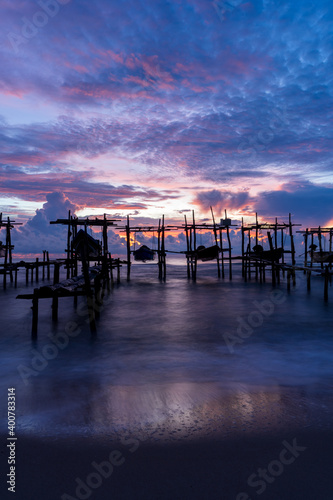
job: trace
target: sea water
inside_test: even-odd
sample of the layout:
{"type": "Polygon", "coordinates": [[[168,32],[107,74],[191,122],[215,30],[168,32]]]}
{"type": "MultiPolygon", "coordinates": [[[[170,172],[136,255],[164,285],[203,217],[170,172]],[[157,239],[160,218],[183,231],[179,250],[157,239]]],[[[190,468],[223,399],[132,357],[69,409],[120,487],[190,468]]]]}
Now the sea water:
{"type": "MultiPolygon", "coordinates": [[[[9,283],[6,290],[0,289],[1,305],[1,376],[2,410],[5,411],[5,397],[8,387],[16,387],[17,415],[17,431],[22,434],[44,436],[119,436],[126,434],[145,436],[152,440],[175,440],[237,430],[252,432],[260,426],[261,430],[296,425],[325,426],[332,414],[333,352],[333,294],[329,293],[329,302],[323,301],[323,278],[313,276],[311,291],[307,291],[305,279],[302,273],[297,274],[297,284],[288,291],[285,278],[274,289],[267,275],[267,283],[261,284],[253,278],[244,283],[239,265],[233,267],[233,280],[217,278],[216,263],[199,264],[196,282],[187,279],[186,266],[176,261],[168,262],[166,281],[159,281],[156,263],[136,264],[132,266],[131,280],[126,282],[126,268],[122,269],[121,283],[105,293],[98,320],[96,337],[91,336],[85,298],[80,297],[75,309],[72,298],[60,298],[59,303],[59,320],[52,324],[50,299],[39,300],[38,339],[31,340],[31,300],[16,300],[18,293],[31,293],[33,288],[44,283],[26,285],[23,271],[19,272],[18,288],[9,283]]],[[[3,419],[1,431],[6,432],[3,419]]]]}

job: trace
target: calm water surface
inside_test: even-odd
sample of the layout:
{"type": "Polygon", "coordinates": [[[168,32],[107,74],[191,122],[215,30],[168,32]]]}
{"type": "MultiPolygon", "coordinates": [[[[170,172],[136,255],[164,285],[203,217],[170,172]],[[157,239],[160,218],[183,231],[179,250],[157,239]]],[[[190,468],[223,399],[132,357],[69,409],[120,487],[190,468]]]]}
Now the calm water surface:
{"type": "Polygon", "coordinates": [[[311,293],[307,292],[303,276],[299,275],[297,286],[288,293],[284,281],[274,291],[270,283],[243,282],[235,265],[233,281],[217,279],[215,266],[211,264],[199,266],[197,283],[187,280],[185,266],[168,265],[167,282],[158,282],[156,264],[133,265],[132,280],[128,284],[124,279],[107,297],[97,325],[98,333],[95,339],[91,338],[84,299],[80,300],[76,311],[71,298],[60,300],[59,321],[55,326],[51,320],[51,301],[40,300],[38,341],[31,342],[31,301],[15,300],[16,294],[31,292],[33,285],[26,286],[22,272],[17,290],[10,285],[6,291],[1,290],[1,386],[4,397],[8,386],[17,387],[17,428],[21,433],[55,436],[116,436],[126,433],[145,435],[153,440],[180,439],[223,432],[265,430],[286,426],[325,426],[332,414],[331,390],[333,377],[332,293],[328,304],[323,302],[323,284],[320,278],[313,279],[311,293]],[[76,334],[63,349],[55,348],[51,338],[63,341],[63,334],[70,323],[76,334]],[[53,359],[43,360],[40,353],[53,359]]]}

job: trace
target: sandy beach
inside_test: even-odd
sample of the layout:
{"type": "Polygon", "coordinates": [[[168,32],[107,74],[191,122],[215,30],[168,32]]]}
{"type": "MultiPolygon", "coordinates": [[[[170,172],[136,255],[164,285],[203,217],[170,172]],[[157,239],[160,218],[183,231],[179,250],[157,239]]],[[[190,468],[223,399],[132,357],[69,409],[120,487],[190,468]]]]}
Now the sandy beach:
{"type": "MultiPolygon", "coordinates": [[[[201,500],[253,500],[258,498],[273,500],[302,500],[306,499],[331,500],[333,491],[331,472],[331,454],[333,447],[333,431],[331,420],[333,403],[327,391],[314,388],[283,388],[244,395],[230,393],[222,397],[213,394],[212,387],[206,387],[206,401],[203,396],[204,387],[197,389],[202,396],[200,403],[183,412],[170,405],[161,409],[158,421],[147,422],[137,408],[123,424],[105,411],[105,418],[109,420],[109,432],[98,431],[61,436],[52,434],[51,422],[49,435],[43,430],[44,435],[19,433],[16,447],[17,465],[17,480],[15,497],[9,491],[5,497],[21,500],[71,500],[75,499],[120,500],[196,499],[201,500]]],[[[2,436],[2,471],[6,470],[6,437],[2,436]]],[[[166,389],[159,388],[161,399],[165,398],[166,389]]],[[[178,399],[174,388],[174,400],[178,399]]]]}
{"type": "Polygon", "coordinates": [[[106,438],[102,443],[89,438],[63,440],[20,438],[17,468],[18,472],[16,496],[7,492],[9,498],[15,497],[19,500],[56,500],[64,498],[92,498],[100,500],[108,500],[112,498],[119,500],[196,499],[242,500],[259,498],[273,500],[296,500],[313,499],[328,500],[332,498],[333,487],[331,475],[331,455],[333,443],[333,432],[312,429],[289,434],[255,435],[251,437],[237,436],[228,439],[204,440],[162,445],[143,443],[132,453],[137,443],[128,442],[127,446],[106,438]],[[255,493],[260,489],[246,484],[250,476],[258,473],[259,468],[266,469],[273,460],[277,460],[286,443],[293,444],[296,438],[297,447],[307,448],[289,465],[285,465],[282,473],[277,477],[267,474],[272,483],[266,482],[266,490],[261,494],[255,493]],[[99,464],[106,461],[114,450],[120,451],[125,461],[120,465],[115,467],[110,477],[101,479],[99,488],[82,488],[77,492],[78,485],[86,484],[90,474],[97,473],[91,462],[99,464]],[[75,478],[79,478],[83,481],[79,484],[75,478]]]}

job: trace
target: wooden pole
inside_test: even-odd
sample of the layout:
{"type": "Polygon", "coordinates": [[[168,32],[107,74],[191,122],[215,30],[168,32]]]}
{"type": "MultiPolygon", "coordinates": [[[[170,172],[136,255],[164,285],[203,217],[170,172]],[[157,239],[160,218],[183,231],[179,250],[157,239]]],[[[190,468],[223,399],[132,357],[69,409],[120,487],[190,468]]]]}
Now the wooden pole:
{"type": "Polygon", "coordinates": [[[277,242],[278,235],[278,223],[277,218],[275,218],[274,235],[275,245],[275,249],[279,248],[278,247],[278,240],[277,242]]]}
{"type": "MultiPolygon", "coordinates": [[[[231,247],[231,242],[230,235],[229,226],[227,226],[227,233],[228,245],[229,263],[229,280],[232,280],[232,264],[231,247]]],[[[227,212],[225,209],[225,219],[227,219],[227,212]]]]}
{"type": "Polygon", "coordinates": [[[308,253],[308,234],[309,236],[308,227],[304,235],[304,244],[305,248],[304,261],[304,266],[307,267],[308,253]]]}
{"type": "Polygon", "coordinates": [[[131,256],[130,245],[131,247],[130,238],[130,230],[129,219],[129,215],[127,215],[126,235],[127,251],[127,281],[130,281],[131,263],[131,256]]]}
{"type": "Polygon", "coordinates": [[[159,279],[162,279],[162,270],[161,245],[161,219],[159,219],[158,232],[158,269],[159,273],[158,274],[159,279]]]}
{"type": "Polygon", "coordinates": [[[39,258],[36,258],[36,282],[39,282],[39,258]]]}
{"type": "MultiPolygon", "coordinates": [[[[255,236],[255,245],[258,245],[258,216],[256,211],[255,218],[256,223],[255,236]]],[[[258,263],[256,260],[255,265],[255,272],[256,280],[258,280],[258,263]]]]}
{"type": "Polygon", "coordinates": [[[103,223],[103,263],[102,267],[103,271],[103,292],[106,284],[108,291],[110,287],[109,284],[109,278],[108,257],[108,244],[107,225],[106,214],[104,214],[103,223]]]}
{"type": "Polygon", "coordinates": [[[48,250],[46,254],[47,258],[47,263],[48,261],[47,268],[47,279],[50,280],[50,264],[49,254],[48,250]]]}
{"type": "Polygon", "coordinates": [[[193,228],[193,241],[194,259],[194,280],[196,280],[197,268],[197,263],[196,244],[196,232],[195,219],[194,210],[192,210],[193,228]]]}
{"type": "Polygon", "coordinates": [[[71,237],[71,223],[70,225],[71,219],[71,212],[69,209],[68,214],[68,222],[67,241],[67,261],[66,265],[67,269],[66,275],[68,280],[70,276],[70,268],[71,266],[70,261],[71,253],[70,255],[71,237]]]}
{"type": "Polygon", "coordinates": [[[224,260],[223,243],[222,227],[221,229],[220,227],[219,232],[220,243],[221,255],[221,261],[222,275],[223,280],[225,276],[224,260]]]}
{"type": "Polygon", "coordinates": [[[270,232],[267,232],[267,235],[269,243],[270,250],[272,254],[271,262],[272,270],[272,285],[275,286],[276,284],[276,278],[274,252],[274,248],[271,235],[270,232]]]}
{"type": "MultiPolygon", "coordinates": [[[[278,247],[278,222],[277,218],[275,218],[274,235],[275,245],[275,249],[279,248],[278,247]]],[[[280,268],[278,263],[276,266],[276,275],[278,283],[280,283],[280,268]]]]}
{"type": "MultiPolygon", "coordinates": [[[[8,216],[7,221],[7,225],[8,243],[8,260],[7,265],[8,263],[10,267],[12,264],[12,254],[11,235],[11,230],[10,219],[8,216]]],[[[11,267],[9,273],[10,277],[10,281],[13,282],[13,275],[11,267]]]]}
{"type": "Polygon", "coordinates": [[[166,262],[165,243],[165,224],[164,215],[162,215],[162,235],[161,248],[163,267],[163,278],[165,281],[166,277],[166,262]]]}
{"type": "Polygon", "coordinates": [[[189,280],[191,276],[190,267],[190,260],[189,254],[190,256],[190,250],[189,237],[188,230],[187,219],[186,214],[184,215],[185,221],[185,231],[186,235],[187,251],[186,257],[187,259],[187,274],[189,280]]]}
{"type": "MultiPolygon", "coordinates": [[[[217,234],[217,231],[216,226],[215,219],[212,206],[210,207],[212,216],[214,232],[215,243],[218,248],[217,234]]],[[[217,254],[217,262],[218,276],[220,279],[221,275],[219,259],[219,251],[217,254]]]]}
{"type": "MultiPolygon", "coordinates": [[[[284,250],[284,230],[285,229],[281,228],[281,240],[282,256],[282,263],[284,266],[285,261],[284,250]]],[[[282,274],[283,272],[283,278],[285,275],[285,270],[283,266],[282,274]]]]}
{"type": "Polygon", "coordinates": [[[250,255],[251,249],[251,229],[249,229],[248,232],[248,249],[247,247],[248,259],[247,263],[248,271],[248,278],[250,281],[251,277],[251,259],[250,255]]]}
{"type": "MultiPolygon", "coordinates": [[[[321,228],[319,225],[318,229],[318,233],[319,249],[321,256],[322,254],[322,250],[323,252],[322,245],[322,237],[321,228]]],[[[324,265],[322,261],[320,264],[321,264],[321,269],[323,269],[324,265]]]]}
{"type": "Polygon", "coordinates": [[[242,275],[244,278],[245,274],[245,263],[244,259],[245,255],[245,251],[244,230],[244,218],[242,217],[241,233],[242,245],[242,275]]]}
{"type": "Polygon", "coordinates": [[[292,227],[291,213],[289,213],[289,231],[291,243],[291,252],[292,260],[292,264],[294,267],[296,263],[295,256],[295,249],[293,233],[292,229],[293,225],[292,227]]]}
{"type": "Polygon", "coordinates": [[[46,253],[44,249],[43,252],[43,262],[42,277],[43,282],[45,279],[45,271],[46,257],[46,253]]]}

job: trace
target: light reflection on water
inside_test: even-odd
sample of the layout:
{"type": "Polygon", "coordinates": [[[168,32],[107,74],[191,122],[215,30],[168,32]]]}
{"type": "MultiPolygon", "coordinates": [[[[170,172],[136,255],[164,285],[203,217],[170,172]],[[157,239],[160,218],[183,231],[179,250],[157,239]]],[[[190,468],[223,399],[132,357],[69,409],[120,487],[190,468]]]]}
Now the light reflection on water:
{"type": "Polygon", "coordinates": [[[29,301],[15,301],[15,294],[30,291],[23,283],[16,291],[10,287],[1,293],[2,354],[1,381],[3,391],[10,385],[17,387],[20,432],[55,434],[121,435],[129,432],[155,440],[187,438],[221,432],[252,431],[259,427],[267,429],[300,424],[308,425],[320,413],[323,420],[332,405],[329,391],[333,378],[333,341],[331,337],[332,309],[322,301],[322,282],[314,282],[310,296],[301,282],[289,295],[284,284],[280,286],[286,300],[272,311],[243,343],[235,344],[232,353],[227,346],[223,335],[237,333],[240,318],[246,321],[255,308],[254,301],[261,302],[270,298],[271,284],[243,283],[237,271],[232,282],[217,280],[215,265],[200,267],[197,283],[187,281],[184,266],[169,266],[167,282],[158,282],[156,265],[142,266],[133,266],[132,281],[115,287],[98,321],[98,337],[91,340],[86,318],[74,311],[72,299],[61,299],[58,325],[51,325],[50,300],[40,301],[38,342],[32,345],[30,338],[31,316],[29,301]],[[18,374],[17,365],[31,366],[33,347],[40,353],[52,336],[64,331],[68,321],[75,321],[82,330],[36,377],[30,377],[26,386],[18,374]]]}

